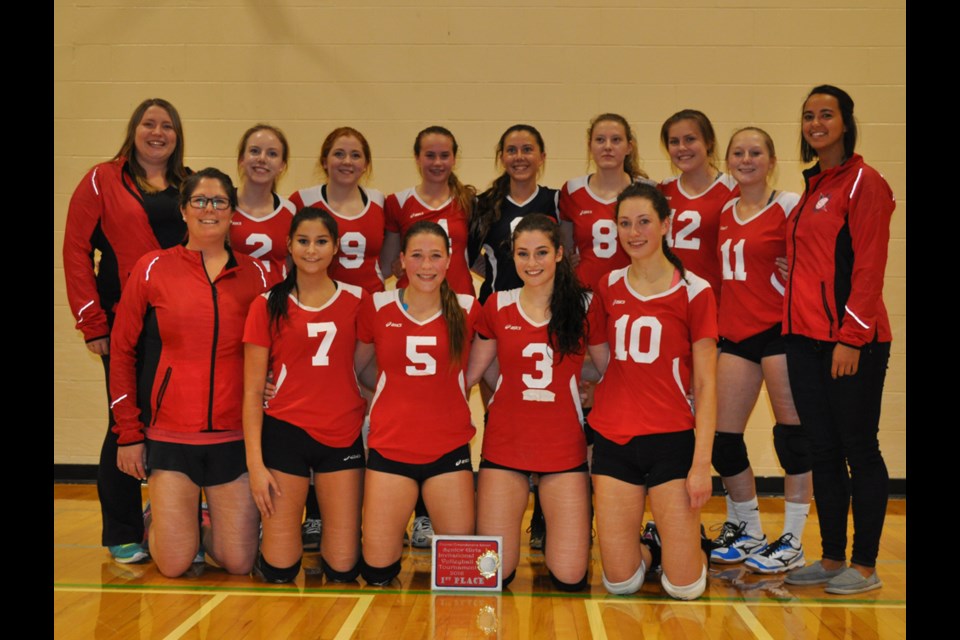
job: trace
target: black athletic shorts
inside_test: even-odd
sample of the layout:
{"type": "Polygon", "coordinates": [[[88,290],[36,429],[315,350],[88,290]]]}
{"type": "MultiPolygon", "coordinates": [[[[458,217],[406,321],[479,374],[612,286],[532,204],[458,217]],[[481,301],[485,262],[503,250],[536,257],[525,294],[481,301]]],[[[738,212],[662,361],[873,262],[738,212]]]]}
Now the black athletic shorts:
{"type": "Polygon", "coordinates": [[[542,477],[547,476],[552,474],[581,472],[586,473],[589,469],[587,463],[585,462],[573,468],[567,470],[547,472],[542,471],[526,470],[519,469],[503,465],[481,458],[479,469],[494,469],[510,471],[522,474],[528,477],[535,473],[542,477]]]}
{"type": "Polygon", "coordinates": [[[240,440],[225,443],[205,445],[172,443],[168,442],[146,440],[148,471],[163,470],[176,471],[187,475],[192,482],[200,487],[208,487],[232,482],[247,472],[244,441],[240,440]]]}
{"type": "Polygon", "coordinates": [[[329,447],[316,440],[300,427],[264,414],[261,445],[264,464],[267,468],[302,477],[309,477],[311,469],[316,473],[326,473],[350,469],[362,469],[365,465],[362,436],[358,436],[351,446],[341,448],[329,447]]]}
{"type": "Polygon", "coordinates": [[[766,357],[785,353],[784,337],[781,333],[783,324],[779,323],[771,328],[749,337],[739,342],[735,342],[722,337],[720,339],[718,345],[721,352],[738,356],[758,364],[766,357]]]}
{"type": "Polygon", "coordinates": [[[452,451],[429,463],[419,464],[405,463],[388,459],[381,455],[373,448],[369,449],[367,468],[372,470],[404,476],[412,479],[421,484],[426,480],[435,476],[447,473],[461,471],[473,471],[472,467],[469,443],[452,451]]]}
{"type": "Polygon", "coordinates": [[[595,433],[593,453],[593,461],[591,469],[593,475],[607,475],[632,484],[645,486],[649,488],[677,479],[685,479],[691,467],[695,448],[695,431],[691,429],[683,431],[634,437],[623,446],[603,437],[599,432],[595,433]]]}

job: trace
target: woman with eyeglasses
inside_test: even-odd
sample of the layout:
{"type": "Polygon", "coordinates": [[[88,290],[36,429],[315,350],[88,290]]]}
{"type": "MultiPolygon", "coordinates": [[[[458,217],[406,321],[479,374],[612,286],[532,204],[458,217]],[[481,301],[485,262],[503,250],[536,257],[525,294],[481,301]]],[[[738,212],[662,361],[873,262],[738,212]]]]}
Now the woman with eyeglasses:
{"type": "Polygon", "coordinates": [[[147,254],[134,265],[118,307],[112,337],[111,395],[119,446],[116,463],[120,471],[140,481],[148,476],[152,511],[150,534],[151,553],[161,573],[172,578],[184,573],[201,550],[231,574],[249,574],[257,552],[259,515],[249,487],[242,428],[244,354],[242,339],[246,315],[252,301],[267,288],[267,274],[260,261],[231,250],[227,242],[237,194],[228,175],[209,167],[187,178],[181,190],[180,210],[188,230],[185,244],[147,254]],[[209,517],[198,525],[197,508],[201,488],[209,505],[209,517]],[[141,371],[135,365],[138,350],[145,362],[141,371]]]}
{"type": "MultiPolygon", "coordinates": [[[[148,252],[171,247],[182,241],[186,228],[178,207],[179,187],[190,171],[184,165],[184,136],[180,117],[174,106],[164,99],[150,98],[139,104],[128,121],[125,138],[113,160],[95,165],[80,181],[70,201],[64,233],[63,261],[67,298],[88,350],[102,359],[108,390],[111,348],[110,335],[116,306],[130,270],[138,259],[148,252]],[[94,259],[96,251],[100,254],[99,264],[94,259]]],[[[97,486],[102,518],[102,544],[107,547],[116,563],[143,563],[149,556],[145,546],[140,482],[119,471],[116,465],[117,437],[111,429],[114,424],[113,415],[109,412],[108,427],[102,446],[97,475],[97,486]]]]}

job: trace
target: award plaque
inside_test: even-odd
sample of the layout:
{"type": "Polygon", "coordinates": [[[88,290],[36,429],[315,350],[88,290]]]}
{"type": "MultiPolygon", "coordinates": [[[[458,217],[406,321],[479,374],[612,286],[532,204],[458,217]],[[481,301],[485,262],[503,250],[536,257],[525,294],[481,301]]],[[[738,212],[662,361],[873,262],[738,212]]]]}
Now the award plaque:
{"type": "Polygon", "coordinates": [[[431,583],[432,590],[455,590],[498,591],[502,589],[501,563],[500,558],[503,539],[499,536],[470,536],[434,535],[433,544],[431,583]]]}

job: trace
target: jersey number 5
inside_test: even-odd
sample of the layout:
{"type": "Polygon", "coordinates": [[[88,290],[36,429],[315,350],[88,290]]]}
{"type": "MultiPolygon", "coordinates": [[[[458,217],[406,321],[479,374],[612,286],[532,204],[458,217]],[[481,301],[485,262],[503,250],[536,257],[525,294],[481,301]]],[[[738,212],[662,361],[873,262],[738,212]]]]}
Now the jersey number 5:
{"type": "Polygon", "coordinates": [[[412,364],[406,366],[405,371],[408,376],[427,376],[435,374],[437,368],[435,358],[427,353],[420,352],[418,349],[422,347],[433,346],[437,345],[437,336],[407,336],[406,353],[407,358],[412,364]]]}
{"type": "Polygon", "coordinates": [[[642,316],[630,322],[629,316],[623,315],[614,324],[616,330],[614,356],[616,360],[625,361],[629,358],[637,363],[646,364],[654,362],[659,356],[662,325],[656,317],[648,316],[642,316]]]}

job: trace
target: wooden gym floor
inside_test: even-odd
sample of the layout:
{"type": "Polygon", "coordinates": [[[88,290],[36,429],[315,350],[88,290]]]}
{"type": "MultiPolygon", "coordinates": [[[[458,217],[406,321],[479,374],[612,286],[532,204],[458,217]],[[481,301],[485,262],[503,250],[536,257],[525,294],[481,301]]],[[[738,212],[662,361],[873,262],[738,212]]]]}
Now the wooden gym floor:
{"type": "MultiPolygon", "coordinates": [[[[56,638],[187,639],[386,638],[595,638],[826,639],[902,638],[906,636],[906,500],[890,500],[877,567],[884,587],[858,596],[829,596],[819,587],[795,587],[783,584],[782,577],[753,575],[736,565],[711,569],[707,593],[695,603],[682,603],[666,598],[657,580],[649,580],[636,596],[610,597],[602,587],[599,549],[593,545],[589,589],[580,595],[553,592],[540,552],[523,548],[516,580],[502,595],[436,595],[430,591],[430,550],[406,550],[398,588],[388,589],[354,585],[327,588],[316,571],[317,554],[307,554],[295,585],[268,585],[206,565],[195,575],[172,580],[160,575],[152,563],[120,566],[99,546],[100,518],[94,485],[54,485],[54,629],[56,638]]],[[[778,536],[782,525],[782,501],[774,498],[760,498],[767,536],[778,536]]],[[[803,541],[808,563],[820,557],[816,512],[812,510],[803,541]]],[[[706,526],[723,521],[723,499],[714,497],[702,513],[706,526]]]]}

